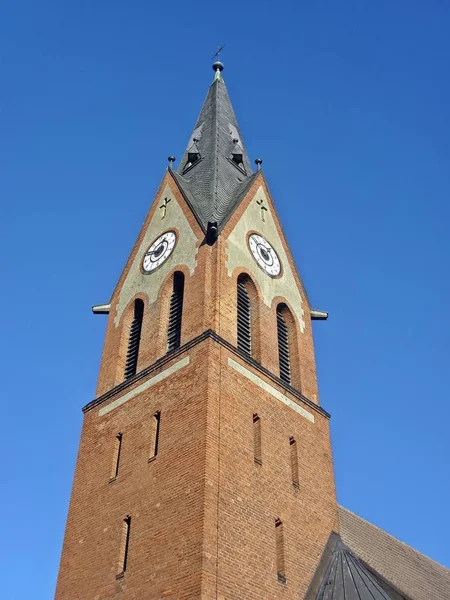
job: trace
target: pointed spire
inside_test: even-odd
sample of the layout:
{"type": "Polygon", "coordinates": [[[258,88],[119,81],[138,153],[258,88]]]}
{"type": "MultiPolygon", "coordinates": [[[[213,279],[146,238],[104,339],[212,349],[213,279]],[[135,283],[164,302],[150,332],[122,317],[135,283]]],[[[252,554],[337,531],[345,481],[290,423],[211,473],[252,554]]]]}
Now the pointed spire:
{"type": "Polygon", "coordinates": [[[235,209],[254,176],[242,139],[240,131],[222,74],[223,64],[217,60],[213,65],[215,75],[176,174],[176,179],[188,198],[193,209],[205,229],[209,222],[217,222],[219,231],[235,209]]]}

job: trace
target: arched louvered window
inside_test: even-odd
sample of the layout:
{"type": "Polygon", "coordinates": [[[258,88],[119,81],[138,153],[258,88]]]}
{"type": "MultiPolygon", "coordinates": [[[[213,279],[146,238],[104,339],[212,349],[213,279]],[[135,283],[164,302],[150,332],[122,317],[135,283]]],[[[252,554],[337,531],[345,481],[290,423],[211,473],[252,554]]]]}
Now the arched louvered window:
{"type": "Polygon", "coordinates": [[[290,360],[289,337],[288,327],[284,313],[287,308],[283,303],[277,306],[277,323],[278,345],[279,360],[280,378],[288,384],[291,384],[291,369],[290,360]]]}
{"type": "Polygon", "coordinates": [[[184,275],[180,272],[175,272],[173,280],[173,289],[170,301],[168,330],[167,341],[167,353],[180,347],[182,317],[184,286],[184,275]]]}
{"type": "Polygon", "coordinates": [[[134,306],[134,317],[130,329],[128,348],[126,357],[125,372],[125,380],[131,377],[136,373],[138,360],[139,348],[141,336],[142,322],[143,318],[144,304],[142,300],[136,299],[134,306]]]}
{"type": "Polygon", "coordinates": [[[249,294],[245,284],[245,276],[240,275],[238,279],[237,284],[237,348],[251,355],[252,344],[251,335],[251,306],[249,294]]]}

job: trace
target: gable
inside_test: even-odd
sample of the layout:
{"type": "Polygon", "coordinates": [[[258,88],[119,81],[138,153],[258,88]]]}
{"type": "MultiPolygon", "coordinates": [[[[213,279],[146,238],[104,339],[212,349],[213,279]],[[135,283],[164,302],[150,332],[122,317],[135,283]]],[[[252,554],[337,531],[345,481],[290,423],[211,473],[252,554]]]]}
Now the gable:
{"type": "Polygon", "coordinates": [[[226,268],[230,278],[236,268],[244,268],[257,283],[261,291],[262,299],[267,306],[271,307],[274,299],[278,297],[285,298],[296,317],[301,333],[305,331],[304,309],[302,296],[283,240],[276,225],[276,216],[272,205],[262,185],[260,185],[255,193],[251,196],[250,201],[227,238],[227,253],[226,268]],[[279,277],[274,278],[270,277],[260,269],[249,251],[247,240],[249,232],[260,234],[269,242],[278,254],[282,267],[282,271],[279,277]]]}
{"type": "Polygon", "coordinates": [[[197,264],[198,239],[181,206],[174,192],[167,182],[155,201],[148,224],[144,225],[145,231],[142,235],[119,290],[114,323],[117,328],[124,310],[137,293],[147,294],[149,305],[156,301],[161,287],[169,273],[178,265],[187,265],[191,276],[194,272],[197,264]],[[177,235],[177,242],[175,248],[170,256],[162,266],[150,274],[143,272],[141,267],[143,256],[155,239],[168,230],[174,230],[177,235]],[[159,208],[166,203],[166,210],[159,208]]]}

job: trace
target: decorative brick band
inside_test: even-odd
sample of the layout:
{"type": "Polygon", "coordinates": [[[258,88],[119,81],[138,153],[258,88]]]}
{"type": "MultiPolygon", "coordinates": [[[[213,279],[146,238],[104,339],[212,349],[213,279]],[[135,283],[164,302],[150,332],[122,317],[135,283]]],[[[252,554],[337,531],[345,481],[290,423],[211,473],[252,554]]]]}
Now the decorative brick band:
{"type": "Polygon", "coordinates": [[[231,358],[228,358],[228,365],[244,376],[262,389],[270,394],[308,420],[313,423],[315,420],[313,415],[284,395],[275,388],[267,383],[256,375],[231,358]]]}
{"type": "Polygon", "coordinates": [[[298,390],[289,385],[244,352],[241,352],[229,342],[212,330],[206,330],[206,331],[189,341],[178,349],[164,356],[132,377],[119,384],[104,394],[94,399],[84,406],[82,410],[86,412],[98,406],[133,385],[138,381],[143,379],[156,370],[169,363],[174,359],[207,339],[211,339],[225,348],[238,357],[244,362],[251,366],[307,405],[314,411],[329,419],[331,415],[321,407],[306,397],[298,390]]]}
{"type": "Polygon", "coordinates": [[[137,395],[155,385],[171,375],[175,372],[188,365],[191,357],[187,356],[175,363],[168,368],[152,378],[149,379],[143,383],[99,410],[99,416],[102,416],[126,402],[137,395]]]}

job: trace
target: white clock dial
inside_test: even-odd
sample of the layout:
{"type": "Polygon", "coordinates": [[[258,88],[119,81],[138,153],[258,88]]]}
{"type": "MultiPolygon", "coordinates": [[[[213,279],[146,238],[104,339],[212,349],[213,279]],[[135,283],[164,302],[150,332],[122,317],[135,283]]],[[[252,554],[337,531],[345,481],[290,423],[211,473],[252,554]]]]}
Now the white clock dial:
{"type": "Polygon", "coordinates": [[[277,277],[281,271],[281,266],[279,258],[276,252],[267,240],[258,234],[250,234],[248,241],[250,250],[255,260],[262,270],[270,276],[273,277],[277,277]]]}
{"type": "Polygon", "coordinates": [[[142,266],[144,271],[148,273],[154,271],[164,263],[170,256],[176,244],[176,235],[174,231],[168,231],[157,238],[152,244],[144,256],[142,266]]]}

